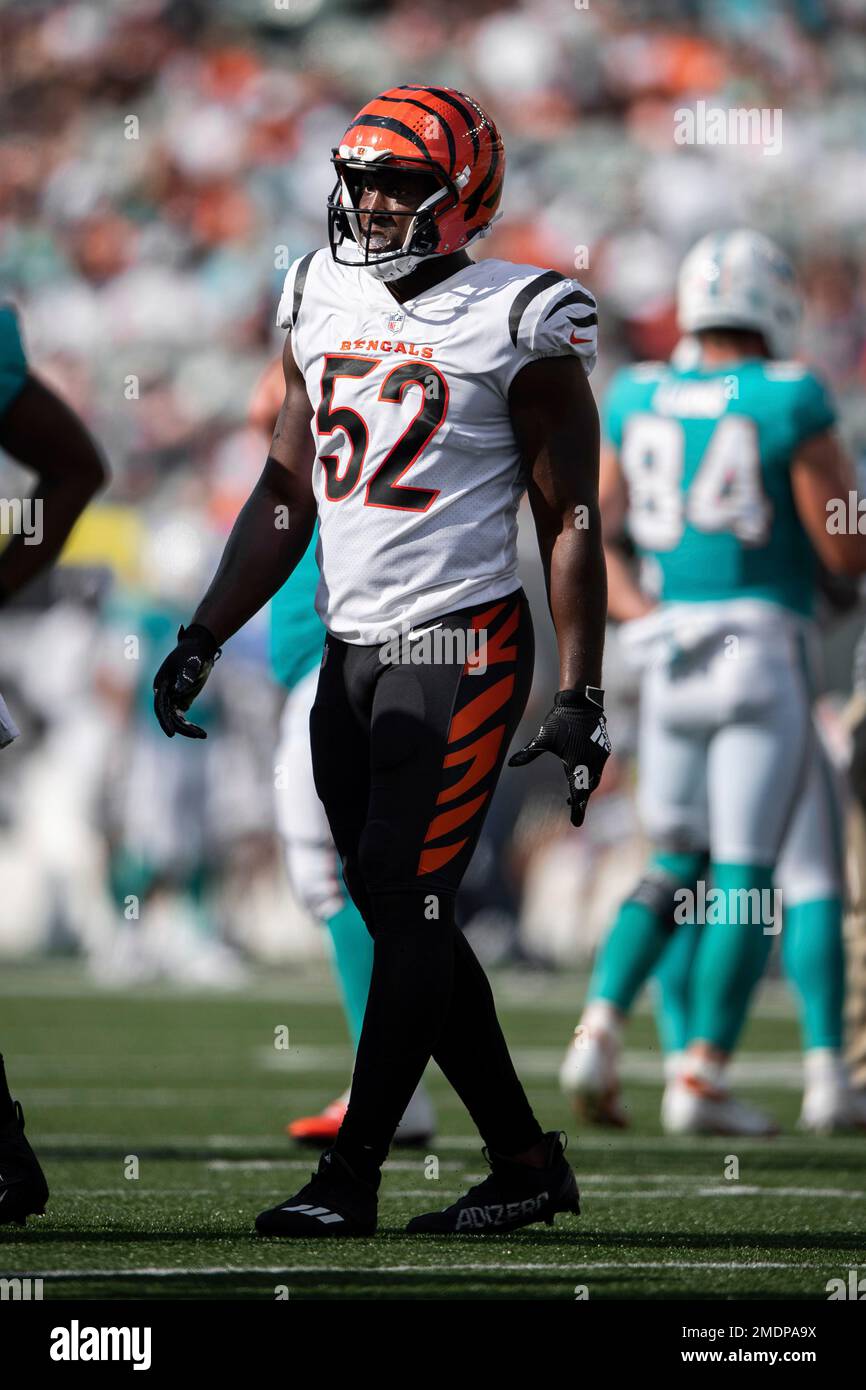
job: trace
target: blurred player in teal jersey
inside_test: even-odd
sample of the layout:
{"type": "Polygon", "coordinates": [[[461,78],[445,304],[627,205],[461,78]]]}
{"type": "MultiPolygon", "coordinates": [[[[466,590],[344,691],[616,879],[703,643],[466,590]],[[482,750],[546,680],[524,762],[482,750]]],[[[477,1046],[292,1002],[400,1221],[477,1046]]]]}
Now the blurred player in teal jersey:
{"type": "Polygon", "coordinates": [[[618,373],[608,392],[601,488],[611,616],[621,621],[623,644],[643,670],[639,746],[639,809],[653,852],[645,876],[622,907],[597,961],[586,1008],[560,1072],[563,1085],[587,1115],[602,1123],[624,1124],[617,1065],[623,1023],[643,982],[660,966],[666,1046],[680,1056],[669,1070],[661,1117],[668,1132],[773,1133],[773,1121],[730,1095],[724,1075],[777,931],[782,900],[784,964],[801,1002],[807,1080],[801,1124],[819,1133],[864,1119],[863,1100],[850,1091],[842,1061],[841,845],[827,763],[811,721],[814,609],[819,561],[833,573],[860,574],[866,567],[866,539],[827,532],[828,505],[855,485],[834,431],[834,409],[818,377],[789,359],[796,341],[801,306],[792,268],[766,237],[743,230],[706,236],[690,253],[681,270],[678,300],[680,329],[694,339],[694,364],[643,363],[618,373]],[[636,548],[642,572],[636,580],[622,546],[626,537],[636,548]]]}
{"type": "MultiPolygon", "coordinates": [[[[285,848],[288,877],[297,898],[317,922],[326,924],[352,1045],[356,1048],[363,1022],[373,963],[373,941],[360,914],[344,886],[339,858],[323,806],[314,787],[310,746],[309,717],[317,686],[325,629],[313,606],[320,573],[316,561],[317,530],[290,578],[271,601],[270,653],[273,676],[288,691],[275,761],[277,827],[285,848]]],[[[323,1147],[333,1142],[342,1124],[349,1098],[348,1089],[317,1114],[291,1121],[286,1132],[299,1141],[323,1147]]],[[[250,421],[270,439],[284,395],[282,368],[277,360],[261,380],[251,407],[250,421]]],[[[436,1117],[423,1081],[416,1090],[395,1135],[395,1145],[424,1144],[433,1136],[436,1117]]]]}
{"type": "MultiPolygon", "coordinates": [[[[844,888],[844,790],[816,726],[812,735],[803,793],[795,808],[773,879],[783,907],[784,928],[781,934],[781,964],[795,992],[800,1019],[805,1075],[800,1128],[819,1134],[866,1123],[866,1102],[852,1090],[842,1057],[845,961],[842,931],[844,888]]],[[[676,930],[654,974],[656,1020],[665,1055],[665,1074],[671,1085],[665,1100],[676,1105],[676,1080],[690,1036],[694,965],[703,926],[688,922],[676,930]]],[[[732,1103],[730,1125],[745,1119],[740,1102],[732,1103]]]]}
{"type": "MultiPolygon", "coordinates": [[[[30,371],[15,311],[7,304],[0,306],[0,448],[38,477],[30,522],[16,531],[0,550],[0,608],[11,600],[27,583],[46,570],[58,556],[78,516],[106,479],[107,471],[100,452],[79,418],[30,371]]],[[[43,1172],[25,1137],[22,1106],[11,1098],[0,1056],[0,1223],[15,1221],[23,1226],[28,1215],[42,1213],[49,1194],[43,1172]]],[[[20,732],[0,695],[0,749],[12,742],[20,732]]]]}

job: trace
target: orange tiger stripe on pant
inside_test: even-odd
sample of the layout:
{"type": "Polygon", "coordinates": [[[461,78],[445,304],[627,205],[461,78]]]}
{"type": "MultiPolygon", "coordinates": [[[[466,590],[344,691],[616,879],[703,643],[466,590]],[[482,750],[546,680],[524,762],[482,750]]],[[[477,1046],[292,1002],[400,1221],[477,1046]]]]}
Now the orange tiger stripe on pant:
{"type": "MultiPolygon", "coordinates": [[[[465,748],[448,752],[443,761],[443,770],[467,762],[471,764],[457,782],[444,788],[437,797],[437,805],[451,801],[473,788],[495,767],[507,725],[500,723],[481,735],[465,748]]],[[[486,631],[506,607],[500,603],[472,618],[472,630],[484,630],[484,639],[475,661],[464,664],[463,675],[468,679],[474,665],[487,665],[517,661],[517,643],[506,644],[515,632],[519,619],[519,603],[515,601],[511,610],[495,632],[486,631]]],[[[468,702],[452,716],[447,743],[455,744],[472,734],[509,701],[513,692],[515,680],[514,675],[505,675],[468,702]]],[[[433,816],[425,832],[424,845],[473,820],[489,799],[489,788],[469,801],[433,816]]],[[[465,835],[460,840],[421,850],[418,869],[419,876],[436,870],[456,856],[468,842],[470,836],[465,835]]]]}

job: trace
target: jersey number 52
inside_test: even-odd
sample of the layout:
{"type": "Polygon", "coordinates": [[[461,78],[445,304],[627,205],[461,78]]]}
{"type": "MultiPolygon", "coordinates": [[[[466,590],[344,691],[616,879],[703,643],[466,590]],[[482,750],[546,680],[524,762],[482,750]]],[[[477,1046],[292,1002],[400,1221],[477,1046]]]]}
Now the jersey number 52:
{"type": "MultiPolygon", "coordinates": [[[[439,494],[439,490],[398,485],[398,481],[414,464],[444,420],[448,407],[449,393],[445,377],[428,362],[402,362],[385,375],[377,401],[399,405],[409,387],[420,388],[420,402],[418,412],[368,480],[364,500],[365,505],[414,512],[425,512],[439,494]]],[[[329,501],[341,501],[352,493],[360,480],[369,442],[369,428],[363,416],[352,407],[333,405],[335,382],[341,377],[364,378],[380,364],[381,359],[347,355],[327,355],[322,376],[322,397],[316,413],[316,425],[319,435],[329,435],[342,429],[351,447],[344,465],[336,454],[319,455],[326,476],[325,495],[329,501]]]]}

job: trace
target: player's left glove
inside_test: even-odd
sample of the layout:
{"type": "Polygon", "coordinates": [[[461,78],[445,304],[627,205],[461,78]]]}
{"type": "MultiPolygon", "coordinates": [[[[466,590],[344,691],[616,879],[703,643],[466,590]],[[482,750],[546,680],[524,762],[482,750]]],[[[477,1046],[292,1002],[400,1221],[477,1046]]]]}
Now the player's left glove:
{"type": "Polygon", "coordinates": [[[188,710],[192,702],[200,693],[221,651],[211,633],[200,624],[191,624],[189,628],[179,627],[177,645],[161,665],[154,680],[154,709],[161,728],[169,738],[177,733],[190,738],[203,739],[207,737],[205,730],[185,719],[182,712],[188,710]]]}
{"type": "Polygon", "coordinates": [[[509,766],[522,766],[532,761],[544,751],[555,753],[563,763],[569,790],[568,801],[571,808],[571,823],[578,828],[583,823],[589,796],[599,784],[603,768],[611,750],[603,707],[604,690],[586,685],[582,688],[561,690],[555,696],[554,706],[545,718],[536,737],[509,759],[509,766]]]}

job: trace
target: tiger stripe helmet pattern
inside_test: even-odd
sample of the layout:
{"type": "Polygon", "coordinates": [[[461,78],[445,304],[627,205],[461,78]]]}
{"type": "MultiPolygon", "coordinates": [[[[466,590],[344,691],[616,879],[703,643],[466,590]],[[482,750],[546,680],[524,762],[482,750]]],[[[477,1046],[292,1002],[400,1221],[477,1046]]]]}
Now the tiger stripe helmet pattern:
{"type": "Polygon", "coordinates": [[[431,256],[452,254],[488,232],[499,210],[505,169],[505,150],[497,127],[474,99],[455,89],[417,85],[403,85],[385,91],[368,102],[353,119],[331,157],[339,178],[328,202],[330,244],[334,260],[362,266],[384,279],[398,278],[431,256]],[[432,173],[438,186],[409,219],[405,239],[398,249],[377,253],[369,249],[369,224],[365,233],[351,194],[351,173],[374,162],[432,173]]]}

